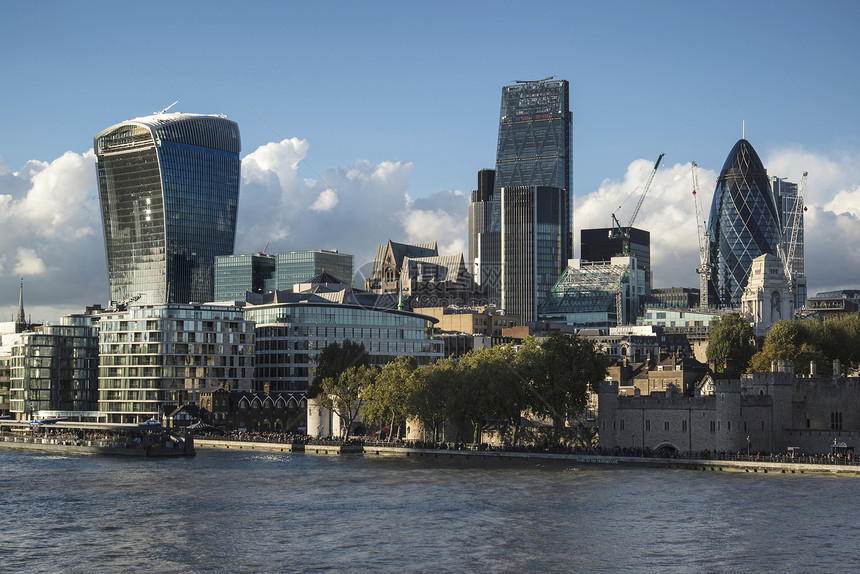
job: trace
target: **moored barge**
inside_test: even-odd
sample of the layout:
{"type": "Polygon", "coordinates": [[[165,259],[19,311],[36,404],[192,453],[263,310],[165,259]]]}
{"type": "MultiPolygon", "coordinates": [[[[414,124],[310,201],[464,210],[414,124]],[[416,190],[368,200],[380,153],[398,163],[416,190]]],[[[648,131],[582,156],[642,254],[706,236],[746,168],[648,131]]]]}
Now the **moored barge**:
{"type": "Polygon", "coordinates": [[[0,424],[0,448],[8,449],[47,452],[59,454],[80,454],[149,457],[195,456],[192,434],[166,428],[157,423],[131,424],[84,423],[64,421],[34,421],[26,422],[2,420],[0,424]]]}

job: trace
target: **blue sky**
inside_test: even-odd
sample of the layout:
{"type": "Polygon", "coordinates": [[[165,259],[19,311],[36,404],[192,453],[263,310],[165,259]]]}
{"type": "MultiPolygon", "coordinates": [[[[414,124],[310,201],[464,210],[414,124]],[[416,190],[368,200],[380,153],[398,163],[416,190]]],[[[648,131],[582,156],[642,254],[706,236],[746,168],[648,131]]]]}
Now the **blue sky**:
{"type": "MultiPolygon", "coordinates": [[[[657,154],[665,153],[665,165],[644,204],[639,223],[660,222],[674,208],[686,234],[655,237],[655,280],[658,286],[695,285],[695,239],[684,220],[695,216],[689,193],[689,164],[698,161],[709,201],[716,175],[746,121],[746,134],[772,174],[795,180],[809,170],[808,202],[830,215],[821,228],[854,233],[860,209],[860,115],[857,111],[860,4],[851,2],[299,2],[165,2],[1,3],[0,44],[4,76],[0,104],[0,205],[20,216],[2,220],[0,267],[0,321],[17,302],[17,278],[24,274],[30,304],[51,319],[52,309],[71,310],[108,297],[90,148],[94,133],[123,120],[150,114],[182,98],[173,111],[223,113],[240,124],[245,159],[237,250],[279,249],[339,248],[365,260],[379,241],[436,239],[447,248],[465,250],[465,199],[476,183],[476,171],[494,164],[501,86],[517,81],[553,76],[570,80],[574,122],[574,178],[577,226],[606,226],[618,201],[643,181],[657,154]],[[64,194],[52,218],[38,212],[43,198],[64,194]],[[78,256],[93,259],[76,274],[62,262],[78,256]],[[309,210],[304,218],[266,214],[268,209],[309,210]],[[82,295],[58,295],[51,284],[59,281],[82,295]],[[331,224],[349,227],[350,236],[320,231],[331,224]],[[374,218],[387,209],[397,214],[383,221],[374,218]]],[[[823,266],[810,281],[810,289],[860,285],[860,275],[831,277],[823,266]]],[[[860,258],[842,247],[845,268],[860,258]]]]}

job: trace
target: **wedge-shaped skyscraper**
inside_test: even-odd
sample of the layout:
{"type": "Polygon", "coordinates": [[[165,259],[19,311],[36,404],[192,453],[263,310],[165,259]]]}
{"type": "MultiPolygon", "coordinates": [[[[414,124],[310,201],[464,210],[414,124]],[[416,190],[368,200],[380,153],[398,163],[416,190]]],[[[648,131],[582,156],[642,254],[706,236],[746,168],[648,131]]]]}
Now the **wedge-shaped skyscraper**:
{"type": "Polygon", "coordinates": [[[214,294],[214,260],[216,256],[233,254],[240,173],[240,138],[237,124],[221,116],[175,113],[160,113],[114,125],[95,136],[94,142],[112,302],[139,298],[139,303],[152,305],[212,301],[214,294]]]}
{"type": "Polygon", "coordinates": [[[763,254],[777,255],[781,239],[781,232],[779,216],[773,197],[767,173],[757,153],[747,140],[741,139],[734,146],[728,156],[718,178],[710,212],[709,223],[712,271],[710,288],[715,295],[713,300],[723,307],[740,308],[742,295],[748,279],[753,260],[763,254]]]}

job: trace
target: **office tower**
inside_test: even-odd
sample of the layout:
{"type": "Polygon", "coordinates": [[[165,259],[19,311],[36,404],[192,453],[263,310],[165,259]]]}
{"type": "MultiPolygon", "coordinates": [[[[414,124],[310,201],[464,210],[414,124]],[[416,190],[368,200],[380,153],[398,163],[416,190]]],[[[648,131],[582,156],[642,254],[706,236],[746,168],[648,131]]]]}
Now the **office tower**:
{"type": "MultiPolygon", "coordinates": [[[[783,244],[787,247],[790,243],[794,225],[798,194],[798,185],[781,178],[771,177],[770,181],[775,203],[780,217],[783,244]]],[[[800,309],[804,306],[807,295],[807,281],[805,275],[804,236],[804,225],[803,212],[801,209],[796,240],[793,257],[790,263],[794,293],[794,309],[800,309]]]]}
{"type": "Polygon", "coordinates": [[[346,283],[351,284],[353,279],[353,255],[340,253],[336,250],[310,250],[306,251],[277,253],[277,262],[276,281],[278,290],[291,290],[295,284],[304,282],[324,272],[346,283]]]}
{"type": "MultiPolygon", "coordinates": [[[[613,257],[635,256],[637,269],[645,273],[645,286],[649,292],[652,285],[652,274],[650,264],[650,232],[636,228],[629,228],[629,238],[614,233],[612,228],[581,229],[580,251],[581,259],[585,261],[597,263],[609,263],[613,257]]],[[[648,292],[639,294],[645,296],[648,292]]]]}
{"type": "Polygon", "coordinates": [[[111,300],[117,302],[136,299],[143,304],[186,303],[211,301],[214,296],[214,257],[233,253],[240,174],[240,138],[237,124],[221,116],[161,112],[154,115],[126,121],[106,129],[94,137],[102,214],[105,236],[111,300]]]}
{"type": "Polygon", "coordinates": [[[740,308],[741,300],[754,259],[764,254],[777,255],[781,237],[778,211],[774,202],[767,173],[755,150],[747,140],[741,139],[733,147],[727,158],[717,181],[708,223],[711,243],[711,259],[712,269],[710,287],[714,294],[713,300],[723,307],[740,308]]]}
{"type": "Polygon", "coordinates": [[[276,268],[277,260],[275,256],[261,253],[254,254],[216,256],[215,261],[215,301],[244,301],[246,297],[246,292],[259,293],[265,293],[276,289],[276,268]]]}
{"type": "Polygon", "coordinates": [[[537,320],[538,307],[567,266],[569,241],[569,229],[564,218],[569,202],[569,196],[566,190],[553,187],[533,186],[521,186],[501,188],[502,238],[502,285],[501,295],[502,305],[505,310],[520,317],[524,324],[537,320]]]}
{"type": "MultiPolygon", "coordinates": [[[[494,185],[489,200],[489,219],[483,232],[476,231],[478,270],[477,275],[483,287],[487,289],[490,302],[499,302],[503,308],[519,314],[524,323],[536,319],[536,306],[557,278],[558,274],[536,296],[528,297],[532,302],[522,309],[528,290],[546,282],[537,275],[545,275],[552,267],[562,271],[572,253],[571,164],[572,115],[569,108],[569,85],[567,81],[548,79],[519,83],[503,87],[494,185]],[[526,276],[518,273],[529,260],[536,264],[526,276]],[[527,237],[549,241],[542,247],[528,242],[527,237]],[[540,220],[525,221],[517,218],[530,215],[540,220]],[[506,230],[520,234],[511,238],[504,237],[506,230]],[[506,202],[503,196],[505,188],[512,190],[506,202]],[[533,226],[533,234],[526,231],[529,225],[533,226]],[[544,212],[542,205],[553,206],[544,212]],[[559,258],[550,264],[548,257],[559,258]],[[558,236],[561,246],[556,248],[558,236]],[[506,206],[513,211],[505,213],[506,206]]],[[[479,193],[475,199],[485,199],[479,193]]]]}
{"type": "MultiPolygon", "coordinates": [[[[480,275],[482,242],[483,234],[490,232],[492,198],[495,181],[495,171],[491,169],[483,169],[478,172],[478,184],[477,189],[472,191],[471,201],[468,208],[469,246],[468,244],[467,262],[470,272],[474,275],[476,283],[482,284],[482,279],[480,275]]],[[[500,258],[499,254],[492,256],[496,261],[500,258]]],[[[494,244],[498,243],[497,238],[494,244]]]]}

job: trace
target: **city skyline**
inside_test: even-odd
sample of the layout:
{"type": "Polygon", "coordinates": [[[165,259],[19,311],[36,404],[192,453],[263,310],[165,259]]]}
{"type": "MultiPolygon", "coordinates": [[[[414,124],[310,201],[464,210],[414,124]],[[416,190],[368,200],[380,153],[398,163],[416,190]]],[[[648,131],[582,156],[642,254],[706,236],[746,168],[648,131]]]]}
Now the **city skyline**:
{"type": "Polygon", "coordinates": [[[643,183],[657,153],[667,153],[635,225],[651,232],[654,286],[696,286],[697,251],[690,162],[698,162],[703,204],[709,205],[720,165],[746,123],[746,137],[760,154],[768,174],[796,182],[808,170],[806,248],[809,293],[859,285],[860,252],[844,247],[860,242],[860,121],[850,98],[858,81],[850,60],[859,45],[851,27],[860,8],[843,4],[758,3],[739,12],[740,3],[710,7],[668,2],[657,7],[618,2],[604,7],[540,4],[526,16],[474,4],[434,7],[336,4],[336,10],[297,5],[268,7],[265,22],[259,13],[232,16],[191,3],[168,9],[149,40],[171,46],[179,57],[167,58],[121,40],[137,15],[133,7],[102,7],[72,29],[64,25],[81,9],[64,5],[10,6],[0,45],[9,60],[10,87],[0,97],[5,139],[0,146],[0,320],[15,315],[20,277],[24,277],[26,311],[35,319],[56,322],[61,312],[81,311],[85,304],[108,302],[107,276],[90,139],[102,127],[158,110],[181,98],[174,111],[226,114],[240,125],[244,144],[236,253],[258,252],[271,240],[270,250],[337,249],[355,255],[356,270],[372,260],[375,244],[389,237],[406,242],[439,241],[440,253],[466,252],[466,206],[478,169],[494,167],[500,88],[515,81],[553,76],[570,81],[573,124],[574,238],[582,228],[609,226],[610,216],[643,183]],[[503,40],[525,25],[537,26],[550,13],[570,26],[533,44],[503,40]],[[194,20],[202,31],[225,26],[228,17],[237,37],[222,47],[181,23],[194,20]],[[104,97],[91,89],[108,68],[115,83],[129,88],[104,97]],[[182,55],[195,53],[203,45],[213,57],[190,66],[182,55]],[[79,66],[101,45],[99,66],[79,66]],[[731,68],[731,82],[720,79],[731,68]]]}

